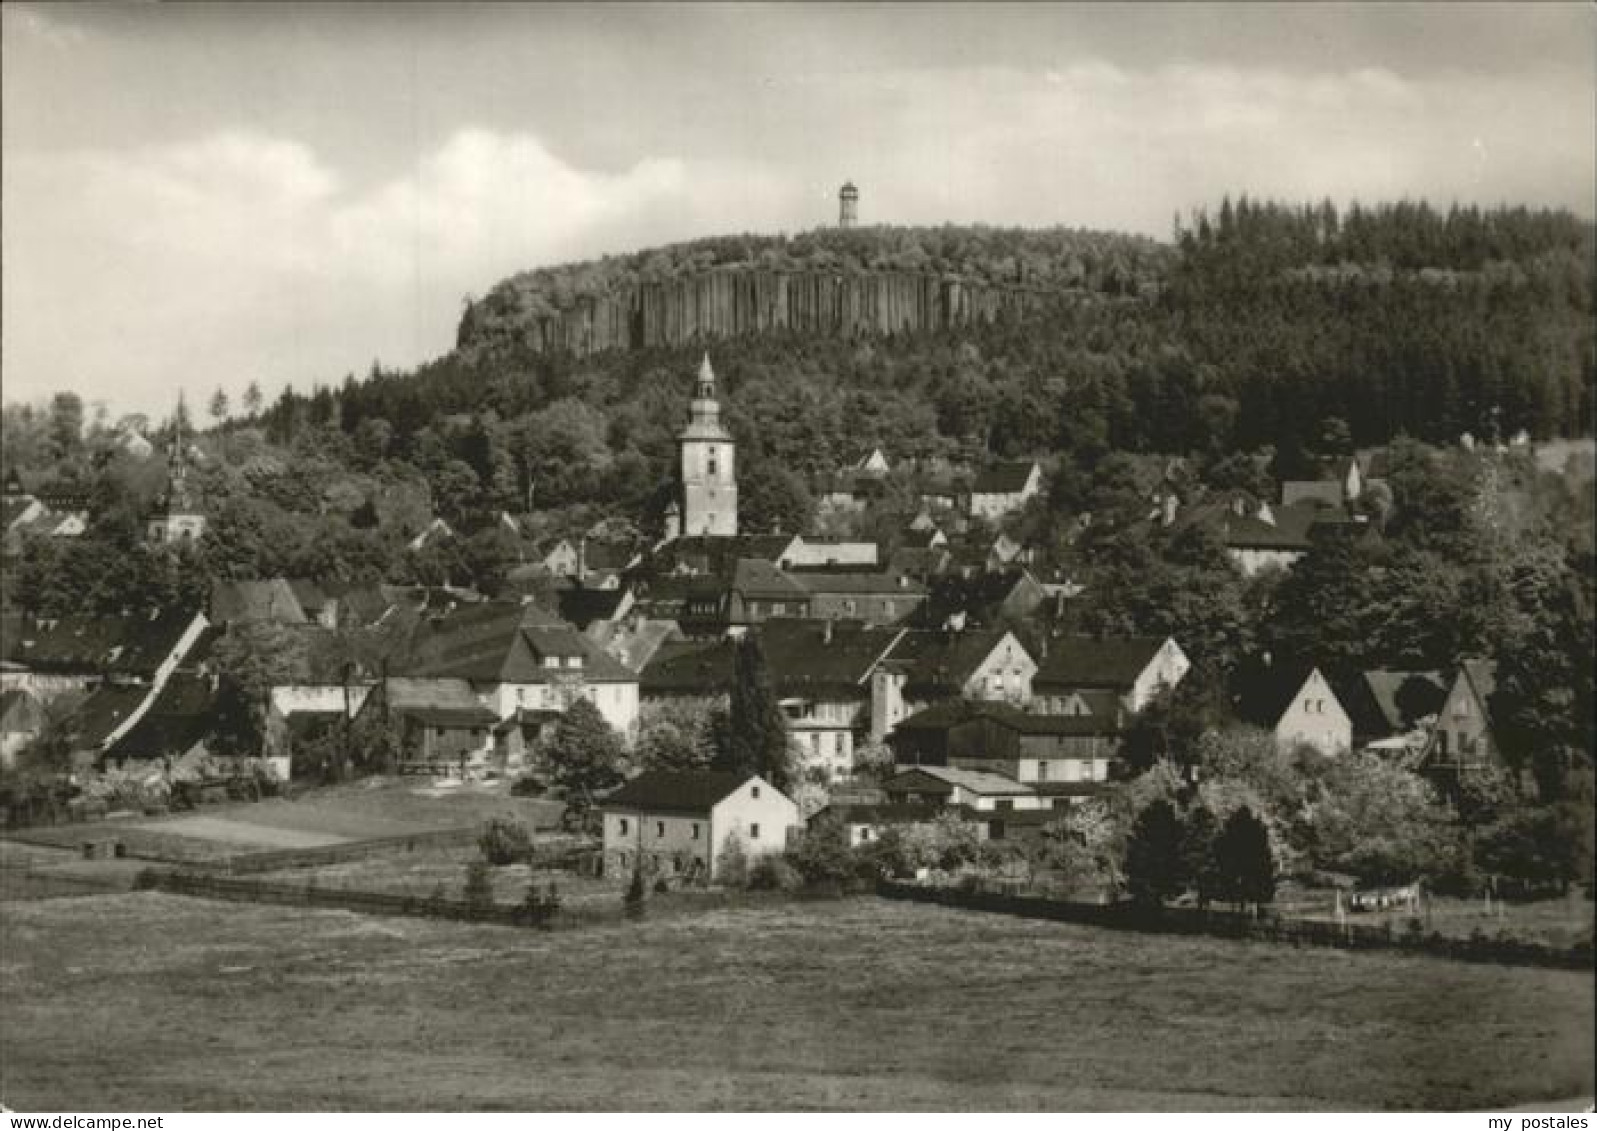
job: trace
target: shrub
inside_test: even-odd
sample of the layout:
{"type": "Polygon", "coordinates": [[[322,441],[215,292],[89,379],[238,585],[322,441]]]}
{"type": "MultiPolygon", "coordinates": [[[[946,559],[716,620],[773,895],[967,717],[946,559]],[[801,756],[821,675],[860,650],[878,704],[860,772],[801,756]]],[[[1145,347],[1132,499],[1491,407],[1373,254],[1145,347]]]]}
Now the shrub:
{"type": "Polygon", "coordinates": [[[496,817],[489,821],[479,838],[478,845],[484,860],[496,867],[508,865],[530,859],[533,851],[531,836],[525,825],[509,817],[496,817]]]}
{"type": "Polygon", "coordinates": [[[641,858],[632,873],[632,877],[624,897],[624,910],[628,918],[638,919],[644,916],[646,901],[646,887],[641,858]]]}
{"type": "Polygon", "coordinates": [[[535,880],[529,883],[523,906],[524,916],[531,925],[546,928],[561,908],[562,902],[555,884],[551,881],[544,892],[540,892],[535,880]]]}
{"type": "Polygon", "coordinates": [[[747,883],[749,864],[740,836],[735,831],[728,834],[717,862],[716,877],[719,883],[732,887],[743,886],[747,883]]]}
{"type": "Polygon", "coordinates": [[[768,855],[760,858],[748,871],[747,886],[754,890],[793,891],[802,886],[805,878],[792,864],[780,856],[768,855]]]}
{"type": "Polygon", "coordinates": [[[494,907],[492,882],[488,864],[482,860],[473,860],[466,865],[466,878],[463,894],[467,906],[474,910],[484,910],[494,907]]]}
{"type": "Polygon", "coordinates": [[[548,787],[546,782],[538,776],[531,774],[525,774],[515,780],[512,784],[510,791],[512,796],[521,797],[539,797],[546,793],[548,787]]]}

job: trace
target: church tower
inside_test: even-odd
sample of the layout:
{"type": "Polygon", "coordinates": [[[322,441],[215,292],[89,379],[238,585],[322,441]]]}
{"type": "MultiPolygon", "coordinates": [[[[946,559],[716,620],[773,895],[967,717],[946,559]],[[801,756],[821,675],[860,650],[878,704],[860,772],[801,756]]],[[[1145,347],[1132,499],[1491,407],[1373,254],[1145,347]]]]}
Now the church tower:
{"type": "Polygon", "coordinates": [[[689,423],[678,436],[681,487],[680,534],[684,536],[733,536],[737,534],[737,488],[735,479],[733,439],[721,423],[713,371],[707,353],[701,363],[690,409],[689,423]]]}
{"type": "Polygon", "coordinates": [[[199,539],[205,530],[206,518],[193,499],[187,482],[188,456],[185,433],[187,411],[181,390],[173,420],[173,433],[168,463],[169,479],[167,490],[157,502],[156,508],[146,525],[146,537],[149,542],[166,544],[199,539]]]}

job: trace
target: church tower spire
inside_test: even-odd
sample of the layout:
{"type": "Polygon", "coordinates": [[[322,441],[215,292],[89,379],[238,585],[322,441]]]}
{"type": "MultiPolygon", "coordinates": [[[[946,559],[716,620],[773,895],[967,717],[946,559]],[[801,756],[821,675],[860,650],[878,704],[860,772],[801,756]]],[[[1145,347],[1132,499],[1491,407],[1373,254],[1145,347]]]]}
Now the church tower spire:
{"type": "Polygon", "coordinates": [[[737,490],[734,466],[735,442],[721,422],[714,372],[707,352],[701,361],[690,406],[689,421],[678,437],[681,491],[680,514],[680,534],[688,535],[734,536],[737,532],[737,490]]]}

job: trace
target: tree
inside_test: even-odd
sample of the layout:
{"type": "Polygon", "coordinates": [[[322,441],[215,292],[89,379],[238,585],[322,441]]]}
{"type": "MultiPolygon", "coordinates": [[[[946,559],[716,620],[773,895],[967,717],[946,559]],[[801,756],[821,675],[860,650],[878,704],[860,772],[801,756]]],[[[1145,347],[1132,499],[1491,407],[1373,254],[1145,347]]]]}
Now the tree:
{"type": "Polygon", "coordinates": [[[640,709],[638,732],[633,751],[637,763],[642,769],[679,770],[708,768],[715,759],[715,749],[710,731],[712,719],[706,701],[665,700],[645,702],[640,709]]]}
{"type": "Polygon", "coordinates": [[[846,827],[835,817],[827,814],[810,823],[795,845],[787,854],[787,859],[805,880],[812,883],[842,883],[854,877],[859,872],[859,865],[851,850],[846,827]]]}
{"type": "Polygon", "coordinates": [[[1134,900],[1142,904],[1155,907],[1184,890],[1182,859],[1182,829],[1173,804],[1160,800],[1148,805],[1138,816],[1127,839],[1124,868],[1127,887],[1134,900]]]}
{"type": "Polygon", "coordinates": [[[219,673],[216,732],[219,752],[259,757],[268,743],[267,723],[270,710],[270,693],[273,686],[307,681],[309,674],[308,653],[305,635],[288,626],[266,621],[237,621],[213,647],[212,656],[219,673]]]}
{"type": "Polygon", "coordinates": [[[59,392],[54,395],[50,403],[49,420],[49,438],[56,458],[67,458],[77,453],[81,447],[83,439],[84,411],[83,401],[78,394],[71,392],[59,392]]]}
{"type": "Polygon", "coordinates": [[[576,699],[562,715],[545,749],[545,756],[549,765],[552,783],[564,790],[568,805],[585,810],[591,803],[594,794],[620,784],[624,779],[625,753],[621,738],[588,699],[576,699]]]}
{"type": "Polygon", "coordinates": [[[1220,827],[1214,812],[1202,803],[1194,803],[1185,814],[1180,843],[1181,873],[1186,883],[1192,887],[1200,907],[1207,907],[1221,886],[1216,861],[1215,849],[1220,827]]]}
{"type": "Polygon", "coordinates": [[[734,676],[730,698],[729,743],[723,768],[760,775],[779,790],[787,789],[791,780],[791,757],[786,719],[772,689],[763,652],[757,635],[749,634],[740,641],[735,655],[734,676]]]}
{"type": "Polygon", "coordinates": [[[209,403],[209,413],[219,424],[228,417],[230,409],[229,399],[226,392],[219,386],[215,391],[209,403]]]}
{"type": "Polygon", "coordinates": [[[739,524],[749,532],[794,533],[810,530],[815,513],[815,501],[802,477],[790,468],[767,461],[758,461],[743,470],[739,477],[739,524]]]}
{"type": "Polygon", "coordinates": [[[739,833],[734,829],[727,834],[717,859],[715,873],[717,881],[724,886],[733,887],[742,887],[748,880],[749,860],[739,833]]]}
{"type": "Polygon", "coordinates": [[[1218,883],[1217,895],[1241,906],[1248,904],[1259,906],[1273,901],[1276,882],[1275,870],[1268,831],[1265,825],[1246,805],[1231,813],[1215,841],[1215,870],[1218,883]]]}
{"type": "Polygon", "coordinates": [[[263,395],[258,382],[251,380],[247,387],[243,399],[243,405],[246,413],[252,419],[256,418],[261,412],[264,401],[263,395]]]}

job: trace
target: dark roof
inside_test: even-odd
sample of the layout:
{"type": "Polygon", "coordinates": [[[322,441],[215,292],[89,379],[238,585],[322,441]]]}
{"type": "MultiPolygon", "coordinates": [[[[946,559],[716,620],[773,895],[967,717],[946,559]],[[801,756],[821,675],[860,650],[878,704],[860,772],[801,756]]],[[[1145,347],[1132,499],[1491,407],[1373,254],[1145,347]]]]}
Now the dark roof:
{"type": "Polygon", "coordinates": [[[292,593],[302,609],[308,614],[313,615],[327,605],[334,602],[334,598],[315,581],[308,579],[291,579],[288,583],[292,593]]]}
{"type": "Polygon", "coordinates": [[[609,795],[603,802],[603,808],[694,813],[706,813],[755,775],[744,773],[703,770],[683,771],[647,770],[609,795]]]}
{"type": "Polygon", "coordinates": [[[974,569],[969,576],[947,573],[932,580],[931,594],[918,619],[923,623],[945,623],[949,617],[963,613],[981,623],[992,624],[1007,616],[1024,617],[1035,611],[1046,597],[1046,592],[1025,567],[1009,567],[999,570],[988,570],[985,552],[975,551],[977,556],[968,563],[974,569]]]}
{"type": "Polygon", "coordinates": [[[560,618],[583,630],[596,621],[607,621],[613,619],[629,592],[622,588],[588,588],[580,585],[559,589],[555,595],[560,618]]]}
{"type": "Polygon", "coordinates": [[[632,682],[636,676],[570,625],[563,622],[548,623],[550,616],[534,606],[495,601],[457,609],[432,624],[416,647],[410,675],[460,678],[480,682],[541,683],[549,681],[554,671],[577,672],[563,663],[558,670],[544,667],[546,657],[580,657],[582,679],[589,682],[632,682]]]}
{"type": "Polygon", "coordinates": [[[152,758],[185,753],[208,736],[215,721],[215,693],[208,678],[184,673],[175,673],[169,679],[143,716],[107,750],[108,756],[115,758],[152,758]]]}
{"type": "Polygon", "coordinates": [[[793,569],[787,575],[801,587],[801,592],[825,594],[879,594],[921,597],[927,593],[925,587],[907,575],[856,568],[815,567],[793,569]]]}
{"type": "Polygon", "coordinates": [[[662,547],[655,557],[656,568],[684,567],[695,572],[730,575],[738,558],[749,558],[775,562],[793,540],[792,535],[752,535],[730,536],[695,535],[679,538],[662,547]]]}
{"type": "Polygon", "coordinates": [[[12,659],[31,667],[44,670],[63,670],[95,675],[102,672],[148,679],[172,653],[196,617],[192,611],[155,611],[127,617],[105,617],[78,615],[63,617],[46,628],[36,624],[33,636],[26,629],[12,659]]]}
{"type": "Polygon", "coordinates": [[[929,787],[915,786],[919,791],[949,793],[956,787],[981,795],[1026,795],[1035,793],[1032,787],[999,774],[939,766],[916,766],[902,770],[882,783],[882,788],[890,795],[903,792],[910,787],[910,780],[918,776],[929,778],[938,784],[929,787]]]}
{"type": "Polygon", "coordinates": [[[1026,712],[1009,703],[951,699],[910,715],[897,724],[894,733],[941,732],[975,719],[986,718],[1022,734],[1077,736],[1116,735],[1120,729],[1114,716],[1078,715],[1049,715],[1026,712]]]}
{"type": "Polygon", "coordinates": [[[831,817],[845,823],[872,824],[914,823],[934,820],[940,811],[937,807],[920,804],[900,803],[854,804],[828,804],[810,817],[808,823],[813,824],[824,816],[831,817]]]}
{"type": "Polygon", "coordinates": [[[263,581],[218,581],[213,585],[210,600],[210,620],[219,624],[249,620],[261,620],[287,624],[304,624],[308,618],[291,585],[282,578],[263,581]]]}
{"type": "Polygon", "coordinates": [[[831,624],[829,641],[827,622],[809,619],[778,619],[761,624],[757,634],[771,672],[773,686],[778,695],[787,696],[830,692],[848,695],[868,694],[868,679],[875,666],[903,631],[895,628],[868,627],[857,621],[836,621],[831,624]]]}
{"type": "Polygon", "coordinates": [[[368,697],[367,704],[383,703],[393,714],[432,725],[484,727],[495,725],[499,716],[478,701],[470,686],[465,680],[456,678],[420,678],[394,677],[389,679],[368,697]]]}
{"type": "Polygon", "coordinates": [[[675,640],[663,642],[640,673],[640,690],[643,695],[717,695],[731,689],[736,643],[729,639],[710,641],[675,640]]]}
{"type": "MultiPolygon", "coordinates": [[[[768,666],[774,692],[783,697],[829,693],[847,695],[868,694],[868,675],[902,630],[866,626],[856,621],[833,621],[830,642],[826,640],[827,624],[821,620],[793,618],[767,621],[755,630],[768,666]]],[[[668,641],[659,648],[640,676],[643,695],[716,695],[731,689],[738,643],[725,639],[712,642],[668,641]]]]}
{"type": "Polygon", "coordinates": [[[150,688],[115,685],[104,685],[92,692],[78,704],[71,716],[79,749],[97,748],[136,710],[142,705],[152,692],[150,688]]]}
{"type": "Polygon", "coordinates": [[[1396,671],[1379,669],[1362,672],[1353,680],[1341,682],[1333,689],[1350,717],[1355,736],[1386,736],[1408,732],[1423,717],[1438,713],[1447,691],[1438,672],[1430,671],[1396,671]]]}
{"type": "Polygon", "coordinates": [[[1343,499],[1344,484],[1340,478],[1336,479],[1294,480],[1282,481],[1282,504],[1292,505],[1299,502],[1316,500],[1329,505],[1340,505],[1343,499]]]}
{"type": "Polygon", "coordinates": [[[1035,461],[1007,461],[998,463],[980,472],[977,476],[971,489],[974,494],[1016,494],[1024,490],[1033,469],[1037,466],[1035,461]]]}
{"type": "Polygon", "coordinates": [[[1034,690],[1107,689],[1127,691],[1156,656],[1168,638],[1157,636],[1108,637],[1061,636],[1047,639],[1047,656],[1041,662],[1033,681],[1034,690]]]}
{"type": "Polygon", "coordinates": [[[767,560],[740,558],[736,562],[733,574],[732,587],[747,599],[804,600],[809,597],[809,589],[767,560]]]}
{"type": "Polygon", "coordinates": [[[1000,628],[980,628],[960,631],[944,630],[912,630],[903,634],[884,661],[900,668],[906,675],[905,693],[911,697],[957,695],[978,668],[1004,640],[1008,630],[1000,628]]]}
{"type": "Polygon", "coordinates": [[[1238,715],[1244,720],[1269,730],[1277,725],[1295,697],[1316,669],[1313,664],[1299,661],[1281,661],[1264,668],[1238,672],[1234,682],[1238,715]]]}

